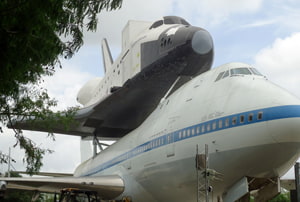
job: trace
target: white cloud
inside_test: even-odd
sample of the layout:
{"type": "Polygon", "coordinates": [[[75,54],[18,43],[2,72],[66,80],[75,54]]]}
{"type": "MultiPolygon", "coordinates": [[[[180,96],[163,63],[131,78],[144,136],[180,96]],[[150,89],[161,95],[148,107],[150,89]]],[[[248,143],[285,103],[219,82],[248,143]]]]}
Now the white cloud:
{"type": "Polygon", "coordinates": [[[252,28],[264,26],[271,25],[276,23],[279,22],[274,19],[270,19],[272,20],[263,20],[257,21],[247,24],[241,26],[241,28],[252,28]]]}
{"type": "Polygon", "coordinates": [[[290,1],[282,0],[273,0],[272,3],[270,2],[265,1],[265,3],[257,14],[257,15],[252,16],[255,18],[252,18],[246,19],[246,24],[244,25],[240,25],[237,27],[246,28],[252,28],[271,25],[274,25],[274,30],[275,34],[282,33],[290,33],[296,30],[299,30],[300,26],[300,25],[296,19],[299,19],[300,15],[299,10],[299,5],[300,7],[299,1],[295,0],[288,0],[290,1]]]}
{"type": "Polygon", "coordinates": [[[171,15],[177,15],[187,19],[196,23],[195,25],[203,26],[212,24],[219,24],[227,20],[228,17],[235,14],[247,14],[256,12],[261,9],[263,0],[255,0],[251,1],[245,0],[222,0],[224,1],[216,0],[191,0],[187,1],[181,0],[163,0],[165,1],[155,0],[147,2],[136,0],[128,0],[123,2],[121,10],[100,13],[98,17],[99,21],[97,32],[92,33],[88,31],[84,33],[85,45],[100,45],[101,40],[105,37],[112,46],[120,48],[122,31],[128,20],[154,21],[161,18],[162,16],[171,15]]]}
{"type": "Polygon", "coordinates": [[[256,65],[262,72],[266,74],[268,78],[283,87],[289,90],[293,93],[300,97],[300,78],[299,80],[300,72],[300,59],[299,55],[300,51],[300,31],[299,33],[295,33],[290,36],[283,39],[280,38],[276,39],[272,45],[261,50],[255,57],[255,61],[256,65]]]}
{"type": "Polygon", "coordinates": [[[287,6],[285,5],[278,9],[282,12],[280,12],[278,17],[274,16],[271,16],[271,18],[277,19],[281,29],[283,29],[279,31],[292,30],[298,30],[300,29],[300,25],[298,20],[296,20],[300,18],[299,6],[298,6],[294,8],[290,6],[289,8],[285,7],[287,6]]]}
{"type": "MultiPolygon", "coordinates": [[[[79,165],[80,161],[80,137],[70,136],[58,134],[55,137],[55,141],[53,141],[49,138],[45,137],[47,135],[43,134],[44,137],[41,142],[41,138],[38,138],[39,144],[40,142],[44,147],[45,148],[49,148],[54,151],[54,153],[45,155],[43,160],[43,164],[44,164],[42,169],[43,171],[54,172],[62,172],[73,173],[76,167],[79,165]]],[[[34,132],[31,137],[35,136],[36,140],[38,136],[42,133],[34,132]]]]}
{"type": "MultiPolygon", "coordinates": [[[[59,135],[55,136],[56,141],[52,141],[51,138],[47,137],[47,133],[36,132],[28,131],[23,131],[24,135],[32,140],[40,147],[45,149],[49,149],[55,152],[51,154],[46,154],[43,159],[43,166],[40,171],[51,172],[72,173],[76,167],[80,162],[80,149],[79,151],[80,138],[71,136],[59,135]]],[[[24,150],[19,149],[19,146],[13,147],[16,142],[13,131],[3,127],[4,132],[1,136],[1,152],[8,154],[9,148],[10,146],[11,150],[11,157],[17,162],[12,164],[12,170],[23,171],[27,170],[23,162],[24,154],[24,150]]],[[[0,172],[5,173],[7,170],[7,165],[2,164],[0,168],[0,172]]]]}
{"type": "MultiPolygon", "coordinates": [[[[47,133],[28,131],[23,131],[24,135],[34,141],[38,145],[43,148],[55,151],[54,153],[45,155],[43,162],[44,165],[41,171],[58,172],[73,172],[75,168],[80,162],[80,151],[79,147],[80,143],[80,138],[78,137],[62,135],[60,134],[55,136],[56,142],[47,137],[47,133]]],[[[79,105],[76,100],[77,93],[84,83],[95,76],[83,71],[76,66],[72,66],[68,63],[64,64],[62,69],[57,69],[54,75],[49,77],[45,77],[42,86],[46,88],[50,96],[58,101],[58,106],[54,109],[58,110],[62,110],[72,106],[79,105]]],[[[12,147],[12,157],[18,162],[13,164],[16,170],[25,171],[25,164],[23,163],[24,151],[19,149],[19,146],[14,148],[13,146],[16,142],[13,131],[4,127],[4,132],[1,136],[1,151],[8,154],[8,148],[12,147]]],[[[0,167],[0,171],[5,172],[7,168],[4,164],[0,167]]]]}
{"type": "Polygon", "coordinates": [[[234,13],[249,13],[258,11],[261,7],[263,0],[255,0],[251,1],[245,0],[225,0],[221,1],[217,0],[203,0],[205,1],[201,1],[204,6],[204,8],[208,10],[208,12],[213,12],[217,13],[218,12],[222,14],[220,15],[228,15],[234,13]]]}
{"type": "Polygon", "coordinates": [[[237,14],[242,14],[246,15],[250,13],[254,13],[260,10],[262,7],[263,0],[255,0],[251,1],[245,0],[200,0],[202,1],[197,0],[183,1],[179,0],[175,0],[174,3],[176,3],[176,11],[185,17],[196,22],[197,25],[208,26],[215,25],[219,25],[222,23],[227,21],[230,16],[237,14]]]}
{"type": "Polygon", "coordinates": [[[121,49],[121,37],[122,31],[128,20],[154,21],[161,18],[162,16],[166,15],[171,12],[172,6],[172,0],[166,0],[162,1],[158,0],[148,1],[147,2],[138,0],[127,0],[123,2],[121,9],[107,12],[105,11],[98,15],[98,25],[97,32],[92,33],[90,32],[84,33],[84,40],[87,45],[96,45],[100,47],[101,42],[102,38],[107,38],[110,45],[121,49]]]}

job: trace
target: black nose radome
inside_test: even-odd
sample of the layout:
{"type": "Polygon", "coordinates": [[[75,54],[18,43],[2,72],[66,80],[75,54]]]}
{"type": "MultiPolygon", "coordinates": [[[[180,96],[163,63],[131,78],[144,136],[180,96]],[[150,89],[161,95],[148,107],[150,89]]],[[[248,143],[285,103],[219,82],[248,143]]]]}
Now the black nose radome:
{"type": "Polygon", "coordinates": [[[197,53],[202,55],[206,54],[211,51],[213,47],[213,43],[212,39],[210,35],[207,31],[203,30],[200,30],[195,32],[192,38],[192,42],[191,43],[193,50],[197,53]]]}

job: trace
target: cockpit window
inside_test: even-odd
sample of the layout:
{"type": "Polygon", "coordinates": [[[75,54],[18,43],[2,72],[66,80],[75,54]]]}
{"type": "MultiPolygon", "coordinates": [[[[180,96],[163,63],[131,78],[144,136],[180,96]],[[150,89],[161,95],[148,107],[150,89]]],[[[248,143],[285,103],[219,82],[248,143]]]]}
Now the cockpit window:
{"type": "Polygon", "coordinates": [[[222,78],[225,78],[229,76],[229,70],[227,70],[224,74],[222,78]]]}
{"type": "Polygon", "coordinates": [[[177,24],[190,25],[187,21],[182,18],[175,16],[168,16],[164,17],[164,24],[177,24]]]}
{"type": "Polygon", "coordinates": [[[258,72],[255,68],[250,68],[243,67],[239,68],[233,68],[229,70],[219,73],[215,81],[215,82],[219,80],[223,79],[229,76],[246,75],[253,75],[262,76],[262,74],[258,72]]]}
{"type": "Polygon", "coordinates": [[[186,20],[182,19],[181,20],[181,24],[186,25],[190,25],[186,20]]]}
{"type": "Polygon", "coordinates": [[[167,16],[162,19],[164,20],[160,20],[155,22],[151,25],[149,29],[155,28],[161,26],[163,24],[175,24],[190,25],[187,21],[182,18],[175,16],[167,16]]]}
{"type": "Polygon", "coordinates": [[[261,76],[263,76],[258,70],[254,68],[250,68],[251,72],[256,75],[261,76]]]}
{"type": "Polygon", "coordinates": [[[238,75],[251,75],[251,73],[249,69],[247,68],[235,68],[230,70],[231,76],[238,75]]]}
{"type": "Polygon", "coordinates": [[[168,16],[164,17],[164,24],[177,24],[190,25],[187,21],[182,18],[175,16],[168,16]]]}
{"type": "Polygon", "coordinates": [[[176,24],[178,23],[174,23],[176,22],[174,20],[169,18],[165,18],[164,20],[164,24],[176,24]]]}
{"type": "Polygon", "coordinates": [[[225,72],[223,72],[219,73],[219,74],[215,81],[217,81],[221,79],[225,72]]]}
{"type": "Polygon", "coordinates": [[[158,27],[162,25],[163,24],[163,20],[161,20],[154,22],[150,27],[150,29],[158,27]]]}

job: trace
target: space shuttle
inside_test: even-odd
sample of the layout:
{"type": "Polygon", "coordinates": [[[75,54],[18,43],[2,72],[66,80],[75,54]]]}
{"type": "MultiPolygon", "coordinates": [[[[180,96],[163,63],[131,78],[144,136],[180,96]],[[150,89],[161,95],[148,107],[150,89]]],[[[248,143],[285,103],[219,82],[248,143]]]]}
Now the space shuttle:
{"type": "MultiPolygon", "coordinates": [[[[213,43],[210,34],[204,29],[192,26],[180,17],[169,16],[153,23],[136,21],[129,21],[122,33],[122,51],[119,57],[113,61],[107,41],[105,38],[102,42],[102,51],[105,74],[103,78],[95,78],[89,81],[82,87],[77,96],[77,100],[85,107],[78,111],[75,117],[80,122],[80,126],[70,129],[67,133],[73,135],[97,136],[103,139],[118,139],[139,126],[144,121],[160,102],[162,98],[166,96],[172,85],[174,85],[173,90],[188,80],[210,69],[213,61],[213,43]]],[[[61,132],[66,133],[63,129],[61,132]]]]}
{"type": "MultiPolygon", "coordinates": [[[[129,21],[123,30],[122,35],[122,51],[117,59],[113,61],[107,40],[103,38],[102,45],[102,50],[104,70],[105,74],[103,78],[97,77],[87,82],[80,90],[77,96],[77,101],[84,106],[76,113],[75,118],[80,124],[66,131],[63,126],[57,126],[55,132],[89,137],[96,136],[102,139],[119,139],[140,125],[158,105],[162,99],[163,99],[190,79],[210,69],[213,61],[213,41],[208,31],[198,27],[192,26],[182,18],[175,16],[167,16],[162,19],[154,22],[129,21]]],[[[26,124],[17,123],[16,127],[44,131],[40,124],[36,124],[35,128],[32,128],[26,124]]]]}
{"type": "MultiPolygon", "coordinates": [[[[107,40],[102,40],[102,50],[105,73],[104,78],[95,78],[87,82],[78,93],[77,100],[84,106],[77,111],[74,118],[79,123],[68,130],[59,124],[54,127],[53,132],[79,136],[84,140],[118,140],[103,150],[101,143],[97,142],[101,152],[94,147],[94,155],[79,165],[72,176],[46,178],[0,178],[6,188],[33,190],[43,192],[57,192],[61,189],[70,187],[80,189],[97,191],[102,200],[151,202],[158,201],[216,201],[220,202],[249,201],[252,193],[257,201],[268,201],[280,192],[281,177],[296,161],[300,154],[300,100],[285,90],[272,83],[253,66],[238,62],[225,64],[211,69],[213,58],[213,39],[206,30],[191,25],[182,18],[174,16],[167,16],[153,23],[134,21],[129,21],[122,32],[122,51],[119,57],[113,62],[107,40]]],[[[41,120],[35,120],[41,124],[30,125],[25,121],[14,123],[14,127],[29,130],[46,131],[41,120]]]]}

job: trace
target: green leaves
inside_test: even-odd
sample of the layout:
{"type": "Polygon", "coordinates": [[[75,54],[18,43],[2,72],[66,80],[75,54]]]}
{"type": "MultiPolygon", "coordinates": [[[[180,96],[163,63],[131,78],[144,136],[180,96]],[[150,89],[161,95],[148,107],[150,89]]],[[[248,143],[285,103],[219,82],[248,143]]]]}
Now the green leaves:
{"type": "MultiPolygon", "coordinates": [[[[36,85],[30,84],[32,85],[19,85],[19,94],[12,96],[0,97],[0,101],[2,102],[0,114],[0,122],[9,124],[13,126],[13,120],[23,121],[27,120],[29,122],[34,126],[36,124],[40,124],[41,119],[43,122],[43,127],[49,132],[49,136],[54,140],[52,129],[55,125],[62,125],[66,129],[71,126],[74,126],[76,123],[73,118],[77,109],[75,106],[64,111],[53,112],[52,108],[56,106],[57,102],[49,97],[45,89],[43,89],[36,85]]],[[[47,153],[51,153],[51,150],[41,148],[38,146],[31,140],[23,135],[22,131],[15,128],[14,129],[16,141],[15,147],[18,146],[25,151],[25,156],[23,160],[26,165],[26,170],[29,174],[33,174],[39,170],[43,164],[42,163],[43,156],[47,153]]],[[[8,163],[7,155],[0,153],[0,163],[8,163]]]]}
{"type": "Polygon", "coordinates": [[[23,136],[22,133],[16,133],[15,136],[18,142],[15,144],[19,144],[20,148],[25,150],[25,156],[23,160],[23,162],[27,164],[26,168],[26,172],[30,173],[28,174],[33,174],[39,171],[43,164],[42,165],[42,161],[43,155],[47,152],[52,153],[52,151],[50,150],[43,149],[39,147],[31,140],[30,139],[23,136]]]}
{"type": "Polygon", "coordinates": [[[35,82],[43,75],[48,74],[48,70],[56,67],[60,65],[59,58],[61,56],[68,58],[72,57],[79,49],[83,45],[82,34],[84,28],[91,31],[95,31],[97,27],[97,14],[103,10],[110,10],[120,8],[122,0],[90,0],[74,1],[70,0],[58,1],[23,0],[7,1],[0,1],[0,67],[0,82],[2,86],[0,89],[0,94],[8,94],[18,90],[17,86],[29,82],[35,82]],[[63,42],[62,38],[68,40],[63,42]]]}
{"type": "MultiPolygon", "coordinates": [[[[0,122],[4,125],[10,123],[14,120],[31,120],[33,124],[39,124],[38,120],[46,120],[43,126],[47,128],[52,136],[51,128],[56,124],[60,124],[67,128],[75,125],[73,118],[76,108],[71,108],[63,112],[53,112],[52,109],[56,106],[57,102],[49,97],[46,90],[39,87],[43,75],[52,75],[57,67],[61,67],[60,57],[71,58],[83,44],[83,30],[95,31],[98,23],[97,14],[103,10],[112,10],[120,8],[122,0],[82,0],[78,1],[68,0],[60,0],[62,1],[50,0],[45,1],[37,0],[1,0],[0,3],[0,118],[0,122]]],[[[17,143],[25,152],[25,156],[24,160],[27,164],[27,171],[32,172],[39,170],[42,165],[42,158],[45,153],[50,151],[40,148],[28,138],[24,137],[21,131],[15,129],[15,136],[17,143]]],[[[0,163],[6,162],[5,155],[0,152],[0,163]]]]}

